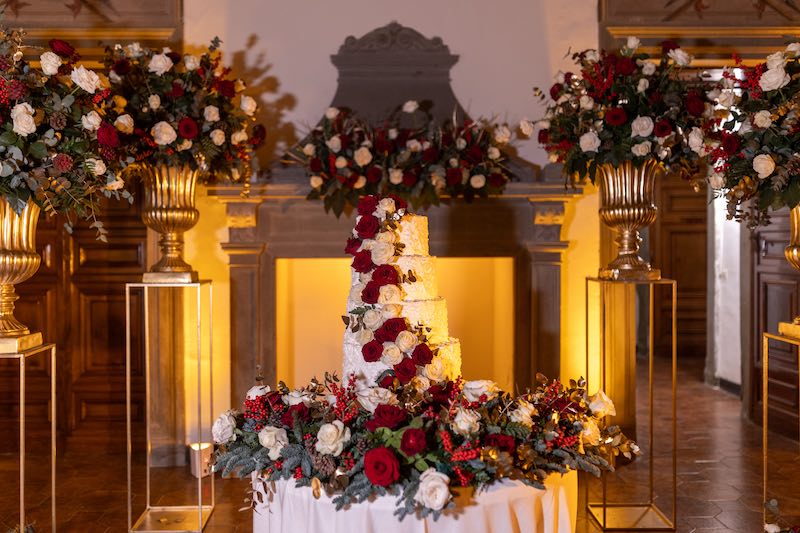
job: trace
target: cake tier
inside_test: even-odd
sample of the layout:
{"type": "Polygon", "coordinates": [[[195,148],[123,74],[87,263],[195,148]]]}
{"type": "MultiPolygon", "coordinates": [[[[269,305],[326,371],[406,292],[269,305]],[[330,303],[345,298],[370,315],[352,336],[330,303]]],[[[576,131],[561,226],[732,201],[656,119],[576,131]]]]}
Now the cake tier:
{"type": "MultiPolygon", "coordinates": [[[[420,300],[433,299],[438,296],[438,284],[436,274],[435,258],[428,256],[395,256],[392,261],[399,269],[403,275],[407,275],[409,271],[413,272],[416,282],[401,283],[401,289],[403,290],[404,300],[420,300]]],[[[351,269],[351,277],[352,285],[365,282],[370,279],[370,275],[359,273],[351,269]]]]}
{"type": "Polygon", "coordinates": [[[402,243],[406,246],[402,249],[402,255],[419,256],[425,256],[429,255],[429,245],[428,222],[428,217],[411,214],[407,214],[401,218],[398,224],[398,236],[397,242],[402,243]]]}
{"type": "MultiPolygon", "coordinates": [[[[402,306],[400,316],[407,318],[411,326],[415,327],[421,324],[425,326],[425,332],[428,342],[433,343],[445,342],[449,335],[447,304],[443,297],[434,299],[396,302],[402,306]]],[[[363,304],[358,304],[348,299],[347,306],[348,312],[358,307],[363,307],[363,304]]],[[[347,328],[345,334],[345,339],[352,339],[354,334],[347,328]]]]}
{"type": "MultiPolygon", "coordinates": [[[[436,381],[444,379],[454,379],[461,374],[461,356],[460,341],[454,338],[450,338],[441,344],[435,344],[430,346],[437,351],[432,363],[425,368],[420,374],[426,377],[432,377],[436,381]]],[[[355,374],[361,383],[368,386],[376,385],[378,376],[390,367],[381,361],[370,363],[364,361],[361,345],[356,342],[345,340],[343,349],[344,353],[343,373],[345,383],[351,374],[355,374]]]]}

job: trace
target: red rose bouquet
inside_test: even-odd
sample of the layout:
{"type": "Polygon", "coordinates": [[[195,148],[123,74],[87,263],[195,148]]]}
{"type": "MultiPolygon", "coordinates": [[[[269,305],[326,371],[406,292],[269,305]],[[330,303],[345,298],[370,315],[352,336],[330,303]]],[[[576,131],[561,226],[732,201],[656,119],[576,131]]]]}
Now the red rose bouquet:
{"type": "MultiPolygon", "coordinates": [[[[656,59],[638,51],[640,40],[631,36],[621,50],[612,52],[587,50],[573,54],[575,72],[559,73],[556,82],[548,91],[549,100],[537,139],[550,154],[551,161],[563,163],[568,176],[595,179],[598,165],[607,164],[617,167],[624,161],[632,161],[638,166],[649,160],[657,161],[674,170],[682,170],[685,175],[694,174],[701,156],[697,138],[704,139],[712,110],[698,81],[687,81],[682,71],[690,65],[691,57],[674,43],[663,43],[661,56],[656,59]]],[[[547,98],[537,89],[542,99],[547,98]]]]}
{"type": "Polygon", "coordinates": [[[114,102],[105,109],[105,116],[98,134],[101,143],[127,165],[136,162],[207,169],[211,176],[237,180],[240,176],[249,174],[253,148],[263,142],[265,133],[263,126],[253,126],[257,103],[255,99],[244,94],[245,85],[242,80],[229,78],[230,70],[222,65],[217,51],[220,41],[214,38],[207,52],[199,56],[189,54],[182,56],[165,47],[161,52],[141,47],[136,43],[125,46],[117,45],[106,50],[104,62],[109,71],[114,102]]]}

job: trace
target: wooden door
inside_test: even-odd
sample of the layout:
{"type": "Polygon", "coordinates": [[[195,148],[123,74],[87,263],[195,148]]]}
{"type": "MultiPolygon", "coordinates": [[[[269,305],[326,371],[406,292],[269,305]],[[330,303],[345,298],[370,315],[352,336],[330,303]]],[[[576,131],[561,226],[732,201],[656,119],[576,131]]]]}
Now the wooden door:
{"type": "MultiPolygon", "coordinates": [[[[659,211],[657,220],[650,229],[650,244],[651,262],[655,268],[661,268],[662,277],[676,279],[678,296],[677,307],[678,356],[705,357],[706,350],[707,230],[707,201],[705,193],[695,193],[688,183],[674,176],[658,181],[656,192],[659,211]]],[[[654,325],[656,345],[661,355],[669,355],[671,339],[671,296],[667,290],[657,290],[655,296],[654,325]]]]}
{"type": "MultiPolygon", "coordinates": [[[[761,336],[763,332],[778,333],[778,323],[789,321],[800,312],[800,274],[787,263],[784,257],[784,249],[788,242],[789,230],[788,209],[772,215],[770,225],[757,229],[753,235],[754,247],[752,277],[753,337],[751,349],[748,354],[751,377],[751,383],[748,410],[756,420],[760,421],[762,412],[762,355],[761,336]]],[[[781,432],[796,439],[798,434],[798,351],[782,343],[773,342],[770,346],[769,377],[769,429],[781,432]]]]}

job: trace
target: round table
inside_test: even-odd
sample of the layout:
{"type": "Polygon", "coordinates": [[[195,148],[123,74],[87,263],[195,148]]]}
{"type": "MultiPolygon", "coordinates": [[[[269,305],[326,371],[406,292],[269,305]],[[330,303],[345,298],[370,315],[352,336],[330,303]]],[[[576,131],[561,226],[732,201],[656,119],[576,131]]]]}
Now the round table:
{"type": "Polygon", "coordinates": [[[262,494],[264,502],[256,505],[253,519],[254,533],[523,533],[573,533],[578,502],[577,473],[573,471],[563,476],[555,474],[547,478],[544,490],[532,488],[517,481],[504,480],[470,496],[465,493],[456,498],[456,508],[446,511],[437,521],[408,516],[401,522],[394,515],[397,496],[383,496],[336,511],[331,499],[323,492],[319,499],[315,499],[309,487],[296,487],[293,480],[284,480],[275,483],[275,492],[264,495],[262,483],[254,478],[254,490],[262,494]]]}

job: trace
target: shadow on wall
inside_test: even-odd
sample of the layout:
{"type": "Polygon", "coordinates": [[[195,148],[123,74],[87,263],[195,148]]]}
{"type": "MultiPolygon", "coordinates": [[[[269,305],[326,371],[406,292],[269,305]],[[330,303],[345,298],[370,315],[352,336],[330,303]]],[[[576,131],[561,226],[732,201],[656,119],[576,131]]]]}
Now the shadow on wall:
{"type": "Polygon", "coordinates": [[[257,152],[258,166],[254,165],[254,172],[266,172],[270,164],[284,154],[287,148],[298,142],[294,123],[284,120],[285,114],[296,107],[297,99],[293,94],[280,92],[280,83],[277,77],[269,73],[273,65],[266,62],[266,51],[262,50],[252,59],[248,58],[248,50],[254,50],[258,41],[258,36],[253,34],[248,37],[245,49],[233,52],[228,62],[235,76],[245,80],[248,85],[248,93],[259,100],[259,108],[256,116],[257,122],[264,125],[267,130],[266,141],[257,152]]]}

